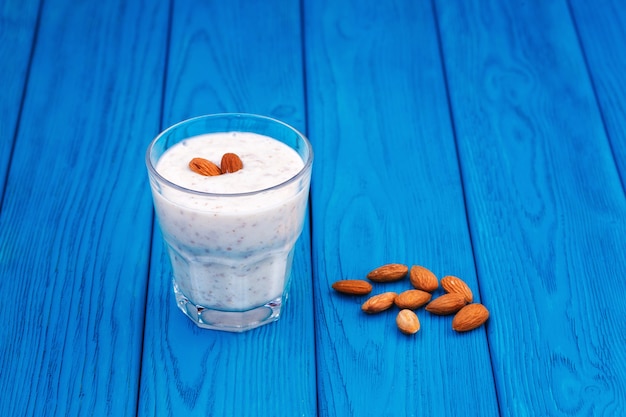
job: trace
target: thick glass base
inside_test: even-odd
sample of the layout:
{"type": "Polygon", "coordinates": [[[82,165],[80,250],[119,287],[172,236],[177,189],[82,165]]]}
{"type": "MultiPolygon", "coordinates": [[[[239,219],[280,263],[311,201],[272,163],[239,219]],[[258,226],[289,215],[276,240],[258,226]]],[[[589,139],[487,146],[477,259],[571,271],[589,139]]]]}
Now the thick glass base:
{"type": "Polygon", "coordinates": [[[179,309],[195,323],[199,327],[207,329],[218,330],[232,332],[242,332],[253,329],[278,320],[280,315],[283,302],[283,297],[279,297],[264,304],[264,305],[245,311],[229,311],[217,310],[195,304],[188,299],[179,289],[174,282],[174,292],[179,309]]]}

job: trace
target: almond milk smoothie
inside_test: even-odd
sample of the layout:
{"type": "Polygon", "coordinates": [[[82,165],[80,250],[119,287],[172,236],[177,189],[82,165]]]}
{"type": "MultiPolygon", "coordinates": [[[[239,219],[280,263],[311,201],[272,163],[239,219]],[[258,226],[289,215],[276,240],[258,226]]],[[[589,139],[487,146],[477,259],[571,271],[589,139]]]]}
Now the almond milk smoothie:
{"type": "Polygon", "coordinates": [[[292,128],[272,119],[249,115],[215,115],[190,120],[167,130],[153,142],[147,157],[156,214],[170,257],[173,273],[173,286],[179,308],[201,327],[233,331],[247,330],[276,320],[287,294],[294,245],[302,230],[308,197],[312,151],[306,139],[292,128]],[[219,175],[203,175],[190,168],[190,161],[197,157],[219,165],[223,154],[232,153],[239,157],[243,167],[235,172],[226,172],[219,175]],[[227,118],[228,123],[213,126],[214,122],[227,118]]]}

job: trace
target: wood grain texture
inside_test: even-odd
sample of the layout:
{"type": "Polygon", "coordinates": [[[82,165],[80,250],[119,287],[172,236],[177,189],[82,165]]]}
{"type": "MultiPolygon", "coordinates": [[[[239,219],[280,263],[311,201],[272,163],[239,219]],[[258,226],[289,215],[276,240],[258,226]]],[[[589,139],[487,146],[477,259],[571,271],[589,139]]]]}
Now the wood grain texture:
{"type": "Polygon", "coordinates": [[[13,147],[13,143],[18,124],[18,120],[24,92],[33,43],[36,31],[37,16],[39,9],[39,1],[34,1],[9,0],[0,5],[0,60],[3,64],[3,68],[0,72],[0,86],[2,86],[2,98],[0,102],[0,210],[2,206],[2,198],[8,163],[13,147]]]}
{"type": "MultiPolygon", "coordinates": [[[[479,297],[448,106],[434,18],[429,2],[375,1],[346,2],[306,1],[305,14],[309,133],[318,151],[312,186],[314,269],[315,273],[318,393],[319,416],[384,416],[463,415],[469,409],[475,415],[498,415],[485,329],[462,335],[453,332],[450,317],[437,317],[419,309],[421,329],[414,337],[401,334],[395,326],[396,308],[374,316],[365,315],[359,307],[366,297],[342,297],[330,288],[336,279],[363,278],[373,268],[392,262],[424,265],[441,277],[450,273],[464,278],[479,297]]],[[[411,288],[407,278],[399,283],[376,284],[372,294],[411,288]]]]}
{"type": "Polygon", "coordinates": [[[626,359],[623,348],[626,333],[623,272],[626,268],[626,201],[572,21],[565,1],[436,1],[442,45],[482,298],[492,311],[488,332],[500,406],[503,415],[610,416],[626,414],[626,359]]]}
{"type": "Polygon", "coordinates": [[[137,403],[151,224],[151,209],[143,156],[148,139],[158,131],[164,56],[157,44],[165,44],[166,9],[153,3],[113,1],[104,3],[51,0],[45,2],[38,38],[0,220],[0,333],[1,389],[0,416],[111,416],[134,415],[137,403]]]}
{"type": "Polygon", "coordinates": [[[173,27],[165,102],[165,125],[199,115],[220,112],[244,112],[268,115],[281,119],[299,129],[304,131],[302,56],[299,5],[285,0],[274,0],[261,4],[239,1],[226,4],[213,0],[200,4],[193,0],[174,0],[172,11],[173,27]],[[296,97],[285,100],[284,90],[296,97]]]}
{"type": "MultiPolygon", "coordinates": [[[[147,313],[139,415],[152,416],[204,415],[209,416],[316,416],[315,355],[309,227],[308,222],[298,243],[294,261],[290,295],[280,321],[240,334],[199,329],[177,309],[172,292],[170,266],[159,233],[155,234],[147,313]]],[[[165,126],[193,116],[222,112],[250,112],[274,116],[304,131],[304,86],[300,44],[300,10],[297,2],[277,0],[252,4],[244,0],[228,2],[195,2],[183,0],[174,2],[164,114],[165,126]]]]}
{"type": "Polygon", "coordinates": [[[591,3],[577,0],[571,0],[570,5],[591,77],[616,162],[621,174],[622,187],[626,189],[626,107],[623,102],[626,92],[626,52],[624,48],[626,41],[626,9],[620,0],[604,0],[591,3]]]}
{"type": "MultiPolygon", "coordinates": [[[[462,0],[390,1],[272,0],[265,2],[208,0],[78,2],[67,0],[6,0],[0,4],[0,194],[4,193],[0,214],[0,416],[175,416],[179,415],[276,416],[619,416],[626,415],[626,306],[622,300],[626,287],[625,109],[626,11],[619,0],[462,0]],[[190,116],[227,111],[254,112],[277,117],[308,133],[316,151],[310,220],[297,246],[291,295],[281,321],[241,335],[199,330],[175,308],[169,265],[158,230],[152,234],[152,210],[144,162],[144,149],[160,129],[190,116]],[[364,277],[373,268],[390,261],[424,265],[441,277],[449,273],[463,278],[492,314],[485,327],[464,335],[451,330],[452,319],[418,311],[422,329],[414,336],[402,335],[395,326],[395,310],[367,317],[359,308],[366,297],[344,297],[330,289],[335,279],[364,277]]],[[[375,286],[374,293],[410,288],[408,280],[375,286]]]]}

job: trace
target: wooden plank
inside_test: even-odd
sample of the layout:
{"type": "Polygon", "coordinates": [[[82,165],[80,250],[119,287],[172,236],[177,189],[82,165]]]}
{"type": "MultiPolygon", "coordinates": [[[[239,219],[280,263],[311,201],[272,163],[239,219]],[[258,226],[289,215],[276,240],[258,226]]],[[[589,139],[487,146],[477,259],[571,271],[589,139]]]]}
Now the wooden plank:
{"type": "MultiPolygon", "coordinates": [[[[317,159],[312,186],[314,255],[319,413],[324,416],[463,415],[470,409],[473,415],[499,415],[484,328],[467,334],[456,334],[451,327],[451,317],[435,317],[422,309],[418,311],[422,329],[410,338],[400,333],[395,326],[396,309],[374,316],[366,316],[359,308],[366,297],[341,297],[330,288],[334,280],[364,277],[370,269],[389,262],[416,264],[429,268],[440,277],[451,274],[464,278],[479,296],[472,253],[438,47],[437,34],[430,2],[380,1],[340,2],[307,0],[305,12],[309,135],[317,146],[317,159]]],[[[410,289],[407,278],[401,283],[376,285],[373,293],[410,289]]]]}
{"type": "Polygon", "coordinates": [[[436,1],[445,63],[481,293],[492,312],[488,332],[501,412],[521,416],[626,415],[626,368],[624,344],[626,306],[622,296],[626,289],[623,273],[626,268],[626,202],[568,8],[564,1],[518,1],[436,1]]]}
{"type": "Polygon", "coordinates": [[[43,7],[39,34],[0,220],[0,313],[3,318],[0,328],[0,391],[0,415],[21,416],[119,416],[136,414],[151,227],[151,204],[143,160],[147,141],[158,131],[167,13],[165,4],[116,1],[102,3],[48,0],[43,7]]]}
{"type": "Polygon", "coordinates": [[[6,172],[13,146],[27,75],[33,42],[35,36],[39,1],[7,0],[0,7],[0,60],[3,64],[3,69],[0,73],[0,84],[3,90],[0,102],[0,209],[2,205],[2,197],[6,172]]]}
{"type": "Polygon", "coordinates": [[[615,160],[621,174],[622,186],[626,189],[626,107],[623,102],[626,95],[626,52],[623,47],[626,42],[626,9],[620,0],[605,0],[598,2],[587,2],[576,0],[571,0],[571,8],[599,104],[610,141],[615,160]]]}
{"type": "MultiPolygon", "coordinates": [[[[315,354],[310,257],[310,237],[307,225],[297,245],[290,296],[280,321],[240,334],[199,329],[176,308],[171,288],[171,270],[159,234],[155,234],[147,313],[139,415],[292,416],[316,416],[315,354]]],[[[274,116],[304,131],[304,87],[300,45],[300,13],[298,3],[285,0],[259,2],[253,7],[245,0],[226,2],[206,2],[178,1],[174,3],[169,65],[164,110],[165,126],[199,114],[223,112],[250,112],[274,116]]]]}

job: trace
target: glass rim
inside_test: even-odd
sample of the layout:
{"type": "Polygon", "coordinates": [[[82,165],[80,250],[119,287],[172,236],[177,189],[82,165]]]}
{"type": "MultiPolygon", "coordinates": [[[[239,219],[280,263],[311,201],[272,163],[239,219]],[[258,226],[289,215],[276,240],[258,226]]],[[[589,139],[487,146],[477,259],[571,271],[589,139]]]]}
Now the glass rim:
{"type": "Polygon", "coordinates": [[[306,136],[297,129],[290,125],[280,120],[267,116],[250,113],[223,112],[221,113],[208,114],[197,116],[180,121],[170,126],[158,134],[149,144],[145,156],[145,160],[149,173],[160,182],[179,191],[206,197],[239,197],[252,196],[284,187],[299,180],[309,170],[312,165],[314,156],[312,145],[306,136]],[[243,117],[263,120],[281,125],[285,127],[293,132],[302,139],[309,152],[303,166],[295,175],[284,181],[275,185],[258,190],[236,193],[217,193],[201,191],[187,188],[173,182],[162,176],[156,169],[151,160],[151,153],[157,141],[167,134],[183,125],[202,119],[216,119],[226,117],[243,117]]]}

